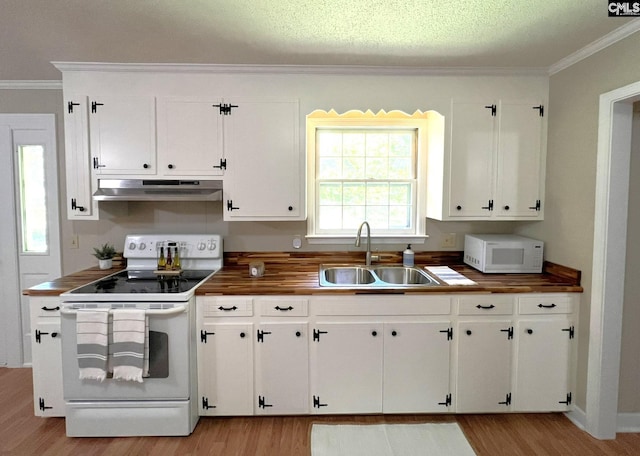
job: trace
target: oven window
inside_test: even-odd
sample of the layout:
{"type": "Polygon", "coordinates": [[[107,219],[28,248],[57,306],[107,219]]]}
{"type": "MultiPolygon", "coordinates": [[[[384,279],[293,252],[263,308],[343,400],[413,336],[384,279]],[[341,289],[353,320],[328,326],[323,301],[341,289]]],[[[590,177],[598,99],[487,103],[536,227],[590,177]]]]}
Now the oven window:
{"type": "Polygon", "coordinates": [[[167,378],[169,375],[169,338],[166,333],[154,331],[149,331],[149,378],[167,378]]]}
{"type": "Polygon", "coordinates": [[[504,248],[496,248],[492,250],[493,256],[492,264],[503,265],[519,265],[523,264],[524,260],[524,249],[504,248]]]}

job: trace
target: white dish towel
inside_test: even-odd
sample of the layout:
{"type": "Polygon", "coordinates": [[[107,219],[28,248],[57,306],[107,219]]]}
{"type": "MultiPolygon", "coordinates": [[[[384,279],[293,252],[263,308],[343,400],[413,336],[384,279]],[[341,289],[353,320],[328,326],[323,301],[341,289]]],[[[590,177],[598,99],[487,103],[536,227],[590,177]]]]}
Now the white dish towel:
{"type": "Polygon", "coordinates": [[[107,368],[108,344],[108,327],[109,309],[78,309],[76,317],[77,345],[77,355],[79,370],[79,378],[82,380],[95,380],[102,381],[106,378],[107,368]]]}
{"type": "Polygon", "coordinates": [[[113,378],[117,380],[124,380],[142,383],[145,367],[145,340],[148,340],[148,326],[144,309],[113,309],[113,339],[112,348],[113,378]]]}

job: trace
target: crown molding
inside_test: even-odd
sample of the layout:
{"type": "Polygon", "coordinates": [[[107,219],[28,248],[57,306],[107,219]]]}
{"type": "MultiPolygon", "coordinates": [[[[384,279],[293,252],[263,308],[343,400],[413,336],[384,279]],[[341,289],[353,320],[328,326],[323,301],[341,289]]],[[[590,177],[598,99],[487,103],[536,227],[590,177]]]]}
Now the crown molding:
{"type": "Polygon", "coordinates": [[[640,18],[637,18],[616,29],[608,34],[589,44],[583,48],[564,58],[549,67],[548,72],[549,77],[577,63],[631,35],[640,30],[640,18]]]}
{"type": "Polygon", "coordinates": [[[82,71],[109,72],[154,72],[177,73],[207,73],[230,74],[299,74],[320,75],[324,74],[339,75],[412,75],[420,76],[437,75],[467,75],[471,76],[480,75],[547,75],[547,68],[537,67],[520,68],[502,67],[432,67],[380,66],[339,65],[272,65],[250,64],[190,64],[168,63],[118,63],[96,62],[51,62],[56,68],[62,72],[82,71]]]}
{"type": "Polygon", "coordinates": [[[12,90],[10,89],[19,90],[62,90],[62,81],[50,80],[0,80],[0,90],[12,90]]]}

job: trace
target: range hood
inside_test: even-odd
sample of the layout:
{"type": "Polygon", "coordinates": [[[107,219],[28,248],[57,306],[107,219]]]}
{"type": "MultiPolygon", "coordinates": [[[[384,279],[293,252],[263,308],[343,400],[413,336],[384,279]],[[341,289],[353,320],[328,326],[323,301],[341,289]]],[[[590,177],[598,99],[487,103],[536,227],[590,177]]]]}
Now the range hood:
{"type": "Polygon", "coordinates": [[[122,180],[114,179],[98,179],[98,190],[93,194],[93,199],[99,201],[221,201],[222,185],[222,180],[187,180],[181,179],[177,180],[163,179],[126,179],[122,180]]]}

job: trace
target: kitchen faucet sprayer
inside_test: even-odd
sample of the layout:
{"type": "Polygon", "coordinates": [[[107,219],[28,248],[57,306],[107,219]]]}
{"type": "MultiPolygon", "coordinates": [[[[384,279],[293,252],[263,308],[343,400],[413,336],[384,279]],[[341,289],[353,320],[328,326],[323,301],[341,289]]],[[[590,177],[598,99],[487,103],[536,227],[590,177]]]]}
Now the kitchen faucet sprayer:
{"type": "Polygon", "coordinates": [[[365,259],[366,266],[370,266],[372,261],[379,261],[379,255],[372,255],[371,250],[370,226],[368,222],[364,221],[359,227],[356,235],[355,246],[358,247],[360,246],[361,232],[364,225],[367,229],[367,242],[366,261],[365,259]]]}

